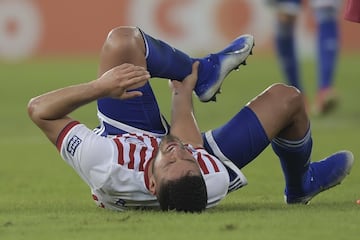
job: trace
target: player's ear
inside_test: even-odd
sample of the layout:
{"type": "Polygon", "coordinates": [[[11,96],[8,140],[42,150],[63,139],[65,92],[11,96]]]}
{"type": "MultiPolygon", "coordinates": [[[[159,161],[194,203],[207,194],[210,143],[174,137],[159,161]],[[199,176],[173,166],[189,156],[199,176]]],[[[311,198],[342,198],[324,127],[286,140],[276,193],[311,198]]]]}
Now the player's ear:
{"type": "Polygon", "coordinates": [[[149,189],[151,193],[151,194],[156,195],[156,185],[157,187],[156,181],[154,176],[152,175],[149,179],[149,189]]]}

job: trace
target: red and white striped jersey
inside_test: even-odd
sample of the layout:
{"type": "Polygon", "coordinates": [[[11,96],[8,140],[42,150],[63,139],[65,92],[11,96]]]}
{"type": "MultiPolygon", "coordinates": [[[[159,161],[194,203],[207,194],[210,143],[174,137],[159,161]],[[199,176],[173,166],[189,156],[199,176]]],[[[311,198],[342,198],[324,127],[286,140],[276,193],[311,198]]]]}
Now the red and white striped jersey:
{"type": "MultiPolygon", "coordinates": [[[[155,196],[150,193],[148,186],[148,177],[147,172],[150,160],[154,158],[161,139],[150,135],[141,133],[130,133],[117,136],[107,137],[103,137],[98,135],[84,125],[77,122],[71,122],[61,133],[57,141],[57,147],[62,157],[78,174],[87,184],[91,189],[93,198],[96,202],[98,206],[115,210],[124,210],[129,207],[156,207],[159,205],[155,196]]],[[[226,196],[229,186],[229,175],[225,167],[220,160],[206,152],[204,148],[196,149],[189,145],[185,146],[191,151],[194,157],[198,161],[206,184],[208,195],[208,208],[215,205],[226,196]]]]}

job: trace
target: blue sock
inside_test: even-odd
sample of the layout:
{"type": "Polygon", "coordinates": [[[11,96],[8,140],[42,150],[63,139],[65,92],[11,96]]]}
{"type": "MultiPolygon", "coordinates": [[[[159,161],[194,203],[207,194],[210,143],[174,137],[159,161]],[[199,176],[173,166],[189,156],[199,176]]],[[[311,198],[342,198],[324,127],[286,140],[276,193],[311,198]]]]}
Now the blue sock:
{"type": "Polygon", "coordinates": [[[146,48],[147,52],[146,53],[147,69],[152,77],[156,77],[169,79],[182,81],[187,75],[191,73],[192,69],[192,65],[194,61],[200,61],[199,72],[199,79],[206,79],[208,74],[210,74],[208,70],[208,65],[205,58],[193,58],[181,51],[160,40],[154,38],[142,31],[141,31],[145,40],[146,48]]]}
{"type": "Polygon", "coordinates": [[[291,24],[286,24],[278,23],[276,28],[277,30],[275,38],[275,44],[277,52],[278,57],[280,61],[280,64],[286,79],[287,83],[298,88],[298,89],[303,90],[299,80],[299,75],[298,62],[295,43],[294,32],[294,26],[291,24]]]}
{"type": "Polygon", "coordinates": [[[272,147],[274,151],[278,156],[280,160],[286,184],[286,189],[290,192],[298,192],[302,190],[302,178],[304,174],[308,169],[310,161],[310,157],[312,148],[312,140],[311,133],[310,128],[302,140],[292,141],[280,138],[276,138],[272,140],[272,147]]]}
{"type": "Polygon", "coordinates": [[[270,142],[260,121],[251,108],[245,107],[230,120],[223,125],[211,131],[211,135],[213,139],[210,140],[205,133],[204,145],[206,150],[213,154],[217,151],[229,159],[240,169],[244,167],[252,161],[268,146],[270,142]]]}
{"type": "Polygon", "coordinates": [[[339,38],[338,27],[336,17],[335,10],[326,8],[317,10],[318,32],[317,44],[318,48],[318,63],[319,61],[318,71],[319,79],[318,84],[318,88],[321,89],[327,88],[332,86],[333,82],[333,78],[335,70],[339,46],[339,38]]]}

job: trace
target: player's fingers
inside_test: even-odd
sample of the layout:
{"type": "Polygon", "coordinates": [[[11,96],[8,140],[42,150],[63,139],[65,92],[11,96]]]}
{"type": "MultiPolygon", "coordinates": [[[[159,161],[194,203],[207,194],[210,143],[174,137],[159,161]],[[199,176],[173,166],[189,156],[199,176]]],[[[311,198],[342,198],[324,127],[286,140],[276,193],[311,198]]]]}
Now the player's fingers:
{"type": "Polygon", "coordinates": [[[187,84],[189,87],[193,89],[195,87],[197,80],[198,76],[198,72],[199,62],[197,61],[195,62],[194,62],[192,66],[192,70],[191,74],[187,76],[184,80],[187,84]]]}
{"type": "Polygon", "coordinates": [[[199,63],[200,65],[199,61],[197,61],[193,63],[192,67],[192,71],[191,75],[193,80],[196,82],[198,77],[198,73],[199,63]]]}
{"type": "Polygon", "coordinates": [[[150,78],[150,74],[146,73],[142,73],[141,75],[135,76],[131,78],[127,79],[128,80],[123,83],[122,87],[126,89],[133,89],[141,87],[147,83],[150,78]]]}
{"type": "Polygon", "coordinates": [[[124,79],[129,81],[132,82],[141,81],[144,79],[148,79],[150,78],[150,74],[149,73],[144,67],[132,65],[128,65],[124,68],[120,68],[120,66],[124,66],[122,65],[120,65],[116,70],[116,75],[118,79],[118,80],[123,81],[124,79]]]}
{"type": "Polygon", "coordinates": [[[117,66],[112,69],[114,73],[117,77],[121,78],[131,78],[143,75],[144,74],[148,74],[148,71],[143,67],[130,64],[126,63],[128,64],[122,64],[118,66],[117,66]]]}
{"type": "Polygon", "coordinates": [[[192,74],[195,74],[197,77],[198,71],[198,70],[200,63],[199,61],[195,61],[192,66],[192,74]]]}
{"type": "Polygon", "coordinates": [[[129,79],[133,79],[138,80],[138,78],[145,78],[149,79],[150,77],[150,73],[144,68],[139,66],[135,66],[132,70],[132,71],[128,73],[128,77],[129,79]]]}

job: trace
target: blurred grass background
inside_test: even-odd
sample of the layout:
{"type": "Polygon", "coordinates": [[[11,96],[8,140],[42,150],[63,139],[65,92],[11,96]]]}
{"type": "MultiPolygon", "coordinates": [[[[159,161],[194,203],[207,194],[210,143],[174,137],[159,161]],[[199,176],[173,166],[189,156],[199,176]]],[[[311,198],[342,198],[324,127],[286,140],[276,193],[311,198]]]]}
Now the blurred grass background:
{"type": "MultiPolygon", "coordinates": [[[[309,206],[288,206],[283,203],[283,193],[284,183],[279,163],[270,148],[243,170],[250,184],[242,189],[229,195],[219,206],[202,214],[188,214],[132,211],[118,213],[96,208],[91,198],[89,189],[73,171],[60,158],[56,150],[27,117],[26,106],[29,99],[38,94],[68,85],[88,81],[96,77],[98,60],[96,56],[51,59],[47,58],[34,59],[17,64],[0,63],[1,88],[0,93],[1,124],[2,128],[0,138],[1,159],[0,176],[1,185],[0,208],[0,239],[111,239],[115,238],[128,239],[259,239],[302,239],[306,238],[337,239],[357,239],[360,232],[358,225],[360,206],[354,203],[359,197],[360,168],[356,157],[360,155],[358,137],[360,130],[360,108],[359,104],[360,74],[360,55],[342,54],[339,59],[339,64],[336,73],[336,88],[340,96],[340,105],[336,111],[325,117],[311,117],[314,143],[313,159],[318,160],[340,149],[347,149],[353,151],[355,158],[355,164],[352,172],[343,184],[316,197],[309,206]]],[[[254,55],[249,57],[247,66],[242,66],[239,71],[231,73],[224,85],[216,103],[202,103],[195,101],[196,113],[201,129],[205,130],[222,124],[236,113],[242,106],[272,83],[282,82],[282,77],[275,59],[270,56],[256,55],[256,49],[254,55]]],[[[307,95],[312,103],[316,84],[315,62],[310,59],[303,60],[302,71],[307,95]]],[[[155,79],[151,80],[165,116],[169,114],[170,98],[167,81],[155,79]]],[[[96,104],[91,104],[73,113],[74,116],[91,127],[97,126],[96,104]]]]}

